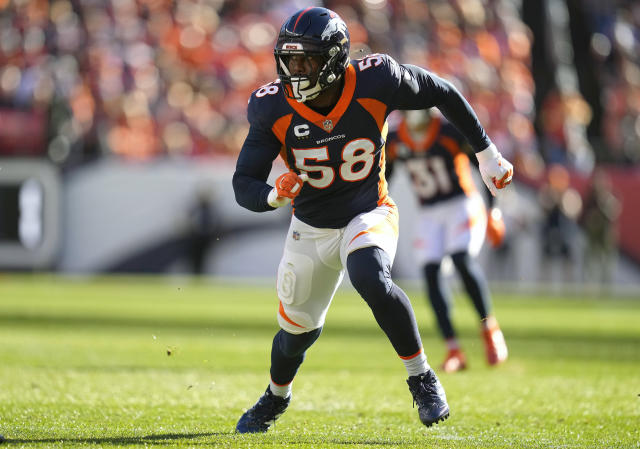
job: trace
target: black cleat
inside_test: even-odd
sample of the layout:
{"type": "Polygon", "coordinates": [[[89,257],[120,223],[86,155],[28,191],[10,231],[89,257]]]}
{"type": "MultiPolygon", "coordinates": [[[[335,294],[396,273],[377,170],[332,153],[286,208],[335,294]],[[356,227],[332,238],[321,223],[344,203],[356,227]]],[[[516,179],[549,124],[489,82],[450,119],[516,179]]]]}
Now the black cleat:
{"type": "Polygon", "coordinates": [[[243,414],[237,423],[236,430],[237,433],[257,433],[266,432],[271,425],[282,415],[287,408],[289,404],[291,396],[284,398],[273,394],[268,386],[265,392],[254,406],[243,414]]]}
{"type": "Polygon", "coordinates": [[[417,403],[420,420],[425,426],[429,427],[433,424],[448,418],[450,410],[446,398],[444,390],[434,371],[431,369],[425,373],[417,376],[410,376],[407,380],[408,385],[414,401],[414,405],[417,403]]]}

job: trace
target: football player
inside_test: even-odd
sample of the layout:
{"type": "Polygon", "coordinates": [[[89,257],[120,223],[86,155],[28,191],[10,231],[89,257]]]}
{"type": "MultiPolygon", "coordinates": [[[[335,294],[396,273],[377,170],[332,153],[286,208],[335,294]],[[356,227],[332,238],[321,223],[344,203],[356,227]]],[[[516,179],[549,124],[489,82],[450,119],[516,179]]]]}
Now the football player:
{"type": "Polygon", "coordinates": [[[238,158],[233,183],[236,199],[241,206],[256,212],[268,211],[292,203],[293,212],[276,281],[279,304],[277,318],[281,329],[273,338],[269,385],[256,404],[242,415],[236,426],[237,433],[264,432],[286,409],[290,401],[292,382],[309,348],[320,335],[329,306],[346,270],[353,286],[368,304],[376,320],[407,369],[409,389],[417,405],[420,419],[428,427],[450,415],[445,393],[436,375],[427,362],[409,298],[392,280],[390,274],[398,239],[398,215],[396,206],[388,194],[385,173],[386,117],[394,109],[423,109],[436,106],[460,129],[475,149],[484,178],[494,192],[511,182],[512,166],[498,152],[467,102],[451,84],[419,67],[399,64],[387,55],[373,54],[352,62],[349,57],[350,39],[346,24],[335,12],[319,7],[310,7],[294,13],[282,26],[274,50],[278,79],[252,92],[248,106],[249,131],[238,158]],[[275,187],[266,183],[274,161],[279,154],[290,170],[276,178],[275,187]]]}
{"type": "Polygon", "coordinates": [[[450,257],[480,318],[487,361],[492,366],[507,360],[508,353],[504,338],[496,319],[492,314],[490,297],[485,276],[475,259],[483,245],[486,234],[493,248],[499,246],[504,238],[505,229],[500,210],[494,206],[493,196],[488,193],[489,214],[473,180],[466,140],[452,125],[430,110],[415,110],[405,112],[397,130],[390,134],[387,144],[387,180],[391,175],[395,161],[403,162],[408,172],[414,192],[421,206],[416,227],[415,251],[418,261],[423,268],[428,294],[440,331],[446,342],[448,351],[441,368],[446,372],[454,372],[466,368],[466,358],[460,347],[450,316],[450,299],[440,276],[441,263],[446,254],[450,257]]]}

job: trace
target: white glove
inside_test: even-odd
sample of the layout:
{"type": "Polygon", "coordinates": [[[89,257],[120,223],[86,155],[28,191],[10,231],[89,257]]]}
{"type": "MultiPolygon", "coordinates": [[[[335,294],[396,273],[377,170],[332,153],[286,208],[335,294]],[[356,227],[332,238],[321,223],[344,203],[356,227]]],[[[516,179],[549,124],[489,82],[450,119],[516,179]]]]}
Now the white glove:
{"type": "Polygon", "coordinates": [[[493,143],[490,146],[475,154],[479,163],[479,170],[483,181],[490,191],[493,196],[496,196],[498,189],[502,189],[511,183],[513,174],[513,166],[510,162],[503,158],[493,143]]]}
{"type": "Polygon", "coordinates": [[[277,189],[273,188],[269,193],[267,200],[268,204],[272,207],[277,208],[287,205],[291,202],[291,198],[285,197],[279,197],[277,193],[277,189]]]}
{"type": "Polygon", "coordinates": [[[308,174],[302,174],[298,176],[295,172],[291,171],[280,175],[276,181],[276,185],[269,193],[267,200],[269,205],[276,208],[284,206],[290,203],[300,192],[303,183],[308,180],[308,174]]]}

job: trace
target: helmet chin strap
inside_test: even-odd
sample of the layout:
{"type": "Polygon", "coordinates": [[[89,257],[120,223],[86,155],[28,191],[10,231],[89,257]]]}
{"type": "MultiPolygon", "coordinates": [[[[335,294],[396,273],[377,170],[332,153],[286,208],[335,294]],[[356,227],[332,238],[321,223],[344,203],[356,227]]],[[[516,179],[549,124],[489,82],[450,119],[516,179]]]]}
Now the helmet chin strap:
{"type": "MultiPolygon", "coordinates": [[[[290,81],[292,90],[294,97],[298,102],[303,103],[309,100],[316,98],[322,91],[319,80],[319,77],[315,84],[310,87],[310,82],[308,76],[291,76],[290,81]]],[[[288,75],[290,75],[288,68],[282,59],[280,59],[280,65],[283,71],[288,75]]],[[[338,78],[334,74],[330,74],[328,80],[331,83],[338,78]]],[[[326,67],[327,67],[326,63],[319,72],[319,76],[326,67]]]]}
{"type": "Polygon", "coordinates": [[[292,79],[291,83],[293,91],[297,101],[303,103],[307,101],[316,98],[320,94],[321,90],[320,86],[318,82],[312,87],[308,87],[310,83],[308,79],[304,79],[295,81],[292,79]]]}

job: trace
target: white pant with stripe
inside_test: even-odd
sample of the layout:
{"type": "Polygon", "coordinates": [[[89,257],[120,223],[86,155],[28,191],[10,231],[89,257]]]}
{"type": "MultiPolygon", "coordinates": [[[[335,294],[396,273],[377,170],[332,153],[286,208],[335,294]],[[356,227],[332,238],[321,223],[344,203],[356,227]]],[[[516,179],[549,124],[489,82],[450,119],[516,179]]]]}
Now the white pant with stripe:
{"type": "Polygon", "coordinates": [[[415,228],[414,250],[418,263],[440,262],[445,255],[449,255],[459,252],[466,251],[473,256],[477,256],[484,242],[486,232],[487,220],[486,207],[480,194],[476,192],[468,196],[462,195],[422,208],[419,213],[415,228]]]}
{"type": "Polygon", "coordinates": [[[352,219],[346,227],[338,229],[316,228],[306,224],[293,216],[286,239],[284,252],[278,268],[277,281],[277,291],[280,302],[278,314],[278,322],[282,329],[293,334],[308,332],[322,326],[334,295],[343,278],[348,255],[357,249],[373,246],[379,247],[387,253],[392,261],[395,256],[398,238],[398,215],[396,206],[392,204],[385,204],[369,212],[361,214],[352,219]]]}

